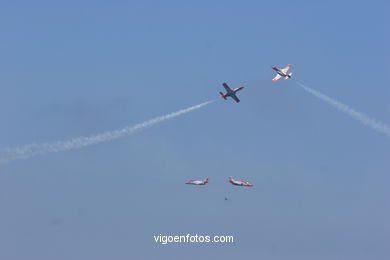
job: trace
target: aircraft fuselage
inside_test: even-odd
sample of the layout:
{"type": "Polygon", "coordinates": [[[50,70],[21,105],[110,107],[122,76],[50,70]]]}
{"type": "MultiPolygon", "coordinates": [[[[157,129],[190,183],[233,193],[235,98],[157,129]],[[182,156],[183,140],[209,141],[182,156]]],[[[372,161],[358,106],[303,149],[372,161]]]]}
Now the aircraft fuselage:
{"type": "Polygon", "coordinates": [[[283,77],[286,77],[291,78],[291,75],[287,73],[285,73],[280,69],[274,66],[272,66],[272,69],[276,71],[277,73],[278,74],[283,77]]]}
{"type": "Polygon", "coordinates": [[[221,92],[219,92],[222,98],[224,98],[226,101],[226,97],[230,97],[229,96],[238,103],[240,101],[236,95],[236,93],[244,88],[243,86],[238,87],[234,89],[232,89],[225,83],[223,83],[224,89],[225,87],[226,92],[225,94],[221,92]]]}

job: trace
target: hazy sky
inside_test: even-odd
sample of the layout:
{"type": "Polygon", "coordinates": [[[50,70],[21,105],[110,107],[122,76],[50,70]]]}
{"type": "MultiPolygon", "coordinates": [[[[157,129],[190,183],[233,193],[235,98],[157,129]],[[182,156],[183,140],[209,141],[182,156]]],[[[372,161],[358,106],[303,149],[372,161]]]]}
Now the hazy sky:
{"type": "Polygon", "coordinates": [[[322,92],[376,119],[389,124],[390,25],[388,1],[162,1],[1,1],[0,6],[0,119],[0,147],[13,147],[31,143],[49,142],[91,135],[128,126],[213,99],[219,100],[205,107],[126,138],[81,149],[44,155],[0,165],[0,259],[14,260],[123,259],[347,259],[388,259],[390,238],[389,174],[390,139],[358,122],[304,91],[297,85],[297,81],[322,92]],[[234,235],[234,244],[156,244],[154,235],[234,235]],[[239,93],[241,103],[219,99],[222,82],[247,87],[239,93]],[[282,66],[292,63],[293,79],[273,83],[271,65],[282,66]],[[231,186],[226,179],[230,176],[254,183],[252,188],[231,186]],[[183,185],[187,180],[210,178],[207,186],[183,185]]]}

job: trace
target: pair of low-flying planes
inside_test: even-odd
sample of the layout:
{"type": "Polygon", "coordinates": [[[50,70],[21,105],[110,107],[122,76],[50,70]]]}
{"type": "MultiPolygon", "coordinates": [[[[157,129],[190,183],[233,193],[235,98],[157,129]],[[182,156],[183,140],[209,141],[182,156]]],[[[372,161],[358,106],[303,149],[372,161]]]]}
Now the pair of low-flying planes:
{"type": "MultiPolygon", "coordinates": [[[[246,186],[250,187],[254,185],[250,183],[245,181],[238,181],[233,179],[233,177],[229,177],[229,179],[228,179],[231,184],[239,186],[246,186]]],[[[202,181],[203,180],[193,180],[186,182],[186,184],[199,185],[203,185],[207,184],[209,179],[207,178],[202,181]]]]}
{"type": "MultiPolygon", "coordinates": [[[[242,86],[232,89],[225,83],[222,84],[226,91],[226,93],[219,92],[222,98],[227,99],[227,97],[230,97],[238,103],[240,101],[236,94],[239,91],[245,88],[245,87],[242,86]]],[[[286,80],[292,77],[292,72],[287,73],[289,69],[289,68],[293,65],[289,64],[288,65],[281,69],[278,68],[274,66],[271,66],[271,68],[277,72],[277,75],[271,80],[275,82],[276,81],[282,77],[286,80]]]]}

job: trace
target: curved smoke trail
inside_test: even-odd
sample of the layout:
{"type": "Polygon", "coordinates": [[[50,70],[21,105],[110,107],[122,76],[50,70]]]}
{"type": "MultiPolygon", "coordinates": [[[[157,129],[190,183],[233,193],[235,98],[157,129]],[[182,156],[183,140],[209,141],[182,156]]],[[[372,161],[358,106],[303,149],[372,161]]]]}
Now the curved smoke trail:
{"type": "Polygon", "coordinates": [[[318,98],[324,101],[332,106],[348,115],[373,129],[390,137],[390,126],[371,118],[368,116],[359,112],[340,102],[330,97],[325,95],[320,92],[310,88],[298,82],[297,82],[304,90],[318,98]]]}
{"type": "Polygon", "coordinates": [[[49,143],[33,144],[12,148],[7,148],[0,150],[0,164],[19,159],[26,159],[38,155],[47,153],[64,151],[81,148],[87,146],[93,145],[132,135],[134,133],[168,120],[201,108],[215,101],[216,100],[212,100],[184,109],[143,122],[135,125],[112,131],[92,136],[75,138],[67,141],[58,141],[49,143]]]}

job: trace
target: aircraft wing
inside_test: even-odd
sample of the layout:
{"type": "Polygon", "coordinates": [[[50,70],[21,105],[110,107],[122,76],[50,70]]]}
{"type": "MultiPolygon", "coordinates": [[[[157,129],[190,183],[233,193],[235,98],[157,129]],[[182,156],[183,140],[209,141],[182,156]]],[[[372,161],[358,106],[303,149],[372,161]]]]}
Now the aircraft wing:
{"type": "Polygon", "coordinates": [[[282,77],[278,74],[272,79],[272,81],[276,81],[282,77]]]}
{"type": "Polygon", "coordinates": [[[231,93],[232,91],[229,86],[225,83],[223,83],[223,86],[228,93],[231,93]]]}
{"type": "Polygon", "coordinates": [[[235,95],[231,95],[231,96],[237,103],[240,102],[239,98],[235,95]]]}
{"type": "Polygon", "coordinates": [[[284,73],[286,73],[289,69],[291,66],[291,64],[288,64],[287,66],[280,70],[284,73]]]}

